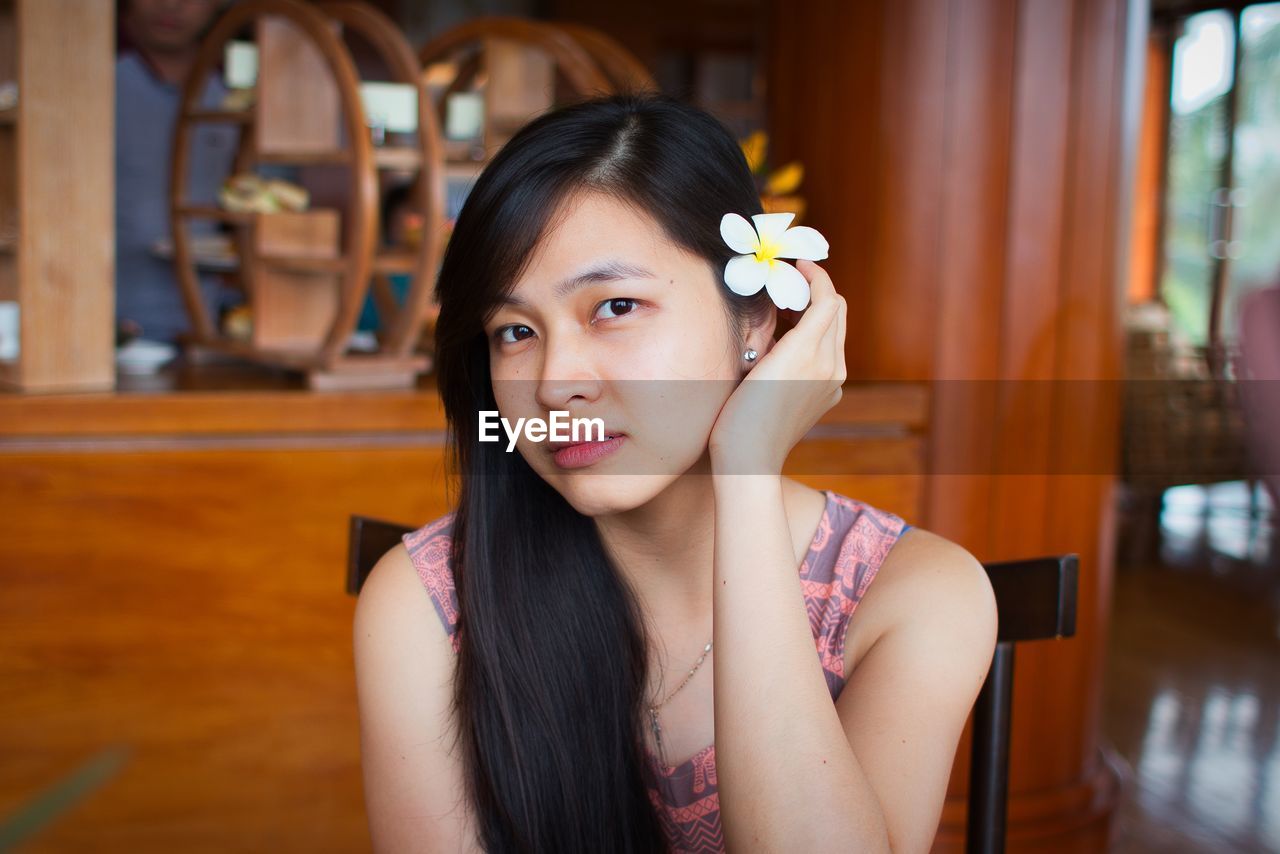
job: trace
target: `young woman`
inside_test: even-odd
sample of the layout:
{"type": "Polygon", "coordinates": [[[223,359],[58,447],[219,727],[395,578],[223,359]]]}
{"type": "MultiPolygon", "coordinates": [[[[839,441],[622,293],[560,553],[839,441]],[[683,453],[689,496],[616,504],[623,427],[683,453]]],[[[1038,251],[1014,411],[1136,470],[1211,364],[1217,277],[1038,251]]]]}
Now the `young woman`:
{"type": "Polygon", "coordinates": [[[720,229],[726,214],[753,218],[762,208],[746,162],[734,138],[710,115],[661,96],[600,98],[542,115],[508,142],[476,182],[456,223],[439,277],[438,375],[460,487],[455,511],[406,536],[371,572],[358,601],[354,629],[364,780],[372,838],[378,851],[607,852],[676,851],[927,851],[936,832],[959,735],[991,660],[997,614],[984,570],[967,551],[894,515],[834,492],[811,489],[779,474],[788,452],[840,397],[847,307],[823,269],[807,260],[750,296],[724,273],[738,253],[720,229]],[[600,418],[606,439],[566,446],[526,431],[481,442],[480,412],[507,418],[600,418]],[[778,284],[811,291],[811,302],[795,327],[774,341],[778,284]]]}

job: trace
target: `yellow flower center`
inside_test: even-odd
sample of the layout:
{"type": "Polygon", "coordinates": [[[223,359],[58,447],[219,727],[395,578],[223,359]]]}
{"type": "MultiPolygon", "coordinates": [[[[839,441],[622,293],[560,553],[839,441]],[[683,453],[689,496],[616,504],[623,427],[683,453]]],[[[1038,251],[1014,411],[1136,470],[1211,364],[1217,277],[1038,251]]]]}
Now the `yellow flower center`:
{"type": "Polygon", "coordinates": [[[759,247],[755,253],[755,257],[758,262],[767,262],[772,265],[781,249],[781,243],[772,242],[761,239],[759,247]]]}

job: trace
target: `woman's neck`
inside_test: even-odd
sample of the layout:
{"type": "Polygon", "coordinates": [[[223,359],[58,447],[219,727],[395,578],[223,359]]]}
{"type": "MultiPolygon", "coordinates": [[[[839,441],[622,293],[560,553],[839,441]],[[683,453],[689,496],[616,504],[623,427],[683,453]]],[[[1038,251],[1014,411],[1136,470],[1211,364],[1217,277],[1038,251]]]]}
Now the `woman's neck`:
{"type": "Polygon", "coordinates": [[[685,625],[708,625],[713,603],[714,494],[712,478],[706,474],[691,472],[682,475],[644,506],[595,520],[603,541],[618,565],[620,572],[637,595],[646,614],[665,624],[673,620],[685,625]]]}
{"type": "MultiPolygon", "coordinates": [[[[621,574],[638,597],[646,615],[659,624],[710,628],[713,600],[715,515],[714,482],[709,473],[696,468],[678,478],[650,502],[627,512],[595,519],[603,541],[617,563],[621,574]]],[[[807,552],[826,506],[826,497],[822,492],[783,477],[783,496],[798,567],[807,552]]]]}

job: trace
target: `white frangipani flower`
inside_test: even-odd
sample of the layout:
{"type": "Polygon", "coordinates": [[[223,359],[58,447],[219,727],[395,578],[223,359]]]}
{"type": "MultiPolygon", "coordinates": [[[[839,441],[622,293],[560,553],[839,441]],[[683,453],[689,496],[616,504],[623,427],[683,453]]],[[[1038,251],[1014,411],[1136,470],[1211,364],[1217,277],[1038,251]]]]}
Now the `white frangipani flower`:
{"type": "Polygon", "coordinates": [[[763,286],[778,307],[799,310],[807,306],[810,296],[809,282],[794,266],[779,259],[786,258],[819,261],[828,257],[829,242],[814,228],[803,226],[789,228],[795,213],[753,214],[751,223],[737,213],[728,213],[723,216],[720,227],[722,237],[734,251],[742,253],[728,262],[725,269],[725,281],[731,291],[744,296],[755,295],[763,286]]]}

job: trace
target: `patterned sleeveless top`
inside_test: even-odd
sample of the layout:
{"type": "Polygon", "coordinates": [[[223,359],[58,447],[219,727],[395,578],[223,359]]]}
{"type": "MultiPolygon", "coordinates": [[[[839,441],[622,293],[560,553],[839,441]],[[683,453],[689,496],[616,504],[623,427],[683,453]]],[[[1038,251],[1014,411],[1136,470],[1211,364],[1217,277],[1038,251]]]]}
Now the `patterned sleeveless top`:
{"type": "MultiPolygon", "coordinates": [[[[898,516],[825,489],[826,503],[822,516],[799,572],[815,646],[834,703],[844,685],[844,642],[852,615],[893,544],[912,526],[898,516]]],[[[698,854],[724,851],[724,839],[720,821],[714,743],[677,766],[665,766],[649,751],[646,755],[658,787],[648,790],[672,852],[698,854]]],[[[458,652],[458,602],[449,561],[452,512],[402,537],[411,560],[446,628],[454,651],[458,652]]]]}

